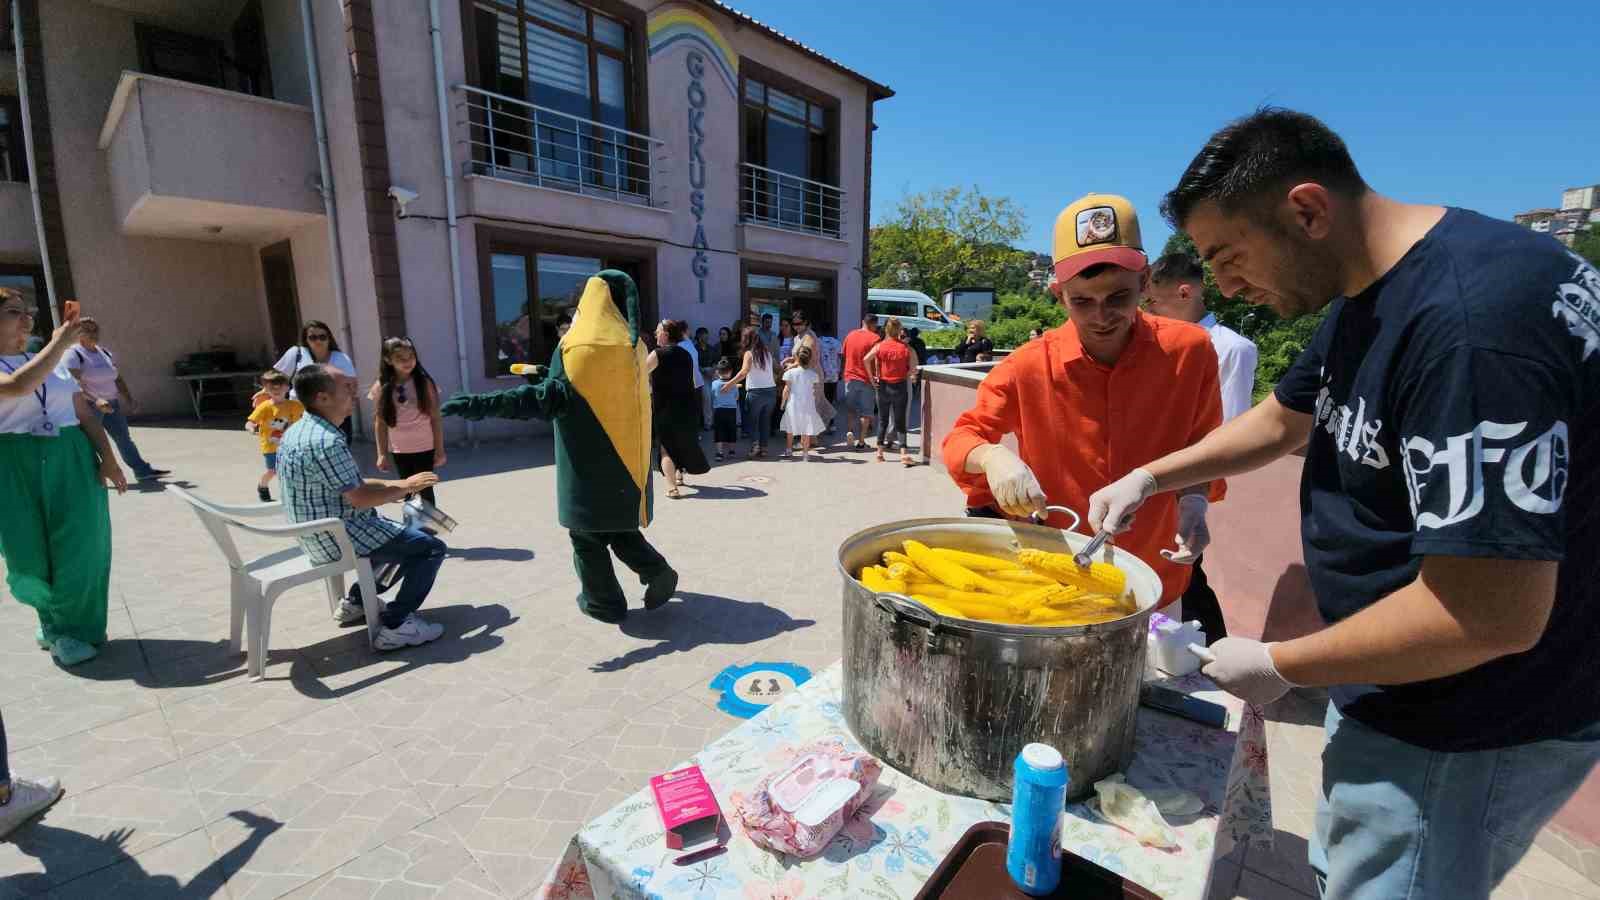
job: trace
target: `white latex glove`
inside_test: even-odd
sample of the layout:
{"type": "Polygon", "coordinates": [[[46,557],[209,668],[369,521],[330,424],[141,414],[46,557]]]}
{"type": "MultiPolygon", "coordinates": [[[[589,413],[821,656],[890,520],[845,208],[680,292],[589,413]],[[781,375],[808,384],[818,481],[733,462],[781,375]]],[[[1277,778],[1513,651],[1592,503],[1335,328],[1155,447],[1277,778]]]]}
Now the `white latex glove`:
{"type": "Polygon", "coordinates": [[[1228,692],[1258,706],[1277,700],[1295,686],[1279,673],[1269,651],[1272,645],[1245,638],[1228,637],[1217,641],[1206,648],[1191,643],[1187,649],[1206,662],[1200,671],[1228,692]]]}
{"type": "Polygon", "coordinates": [[[987,450],[981,464],[990,491],[1003,512],[1012,517],[1025,518],[1045,507],[1048,502],[1042,488],[1033,472],[1016,454],[1002,445],[995,444],[987,450]]]}
{"type": "Polygon", "coordinates": [[[1174,539],[1177,550],[1160,550],[1162,557],[1178,564],[1193,565],[1209,544],[1210,538],[1205,516],[1209,505],[1205,496],[1198,494],[1189,494],[1178,498],[1178,528],[1174,539]]]}
{"type": "Polygon", "coordinates": [[[1146,469],[1135,468],[1130,473],[1092,494],[1089,502],[1088,521],[1091,531],[1097,533],[1103,529],[1118,533],[1125,531],[1131,526],[1135,512],[1156,490],[1156,480],[1146,469]]]}

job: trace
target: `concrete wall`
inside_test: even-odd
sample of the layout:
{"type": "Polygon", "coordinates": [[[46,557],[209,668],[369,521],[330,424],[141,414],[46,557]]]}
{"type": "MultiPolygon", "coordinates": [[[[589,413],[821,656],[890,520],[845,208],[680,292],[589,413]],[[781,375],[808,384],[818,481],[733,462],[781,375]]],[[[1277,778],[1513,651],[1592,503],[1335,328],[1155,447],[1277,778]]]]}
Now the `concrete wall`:
{"type": "Polygon", "coordinates": [[[142,192],[320,215],[321,200],[308,181],[319,171],[309,108],[166,79],[138,76],[133,81],[123,118],[116,126],[143,147],[145,159],[137,174],[146,179],[142,192]]]}
{"type": "Polygon", "coordinates": [[[303,30],[299,0],[262,0],[262,13],[273,92],[273,96],[277,99],[308,106],[311,102],[310,84],[304,49],[303,30]]]}
{"type": "Polygon", "coordinates": [[[16,182],[0,182],[0,262],[30,264],[40,264],[41,256],[33,210],[30,184],[16,182]]]}
{"type": "MultiPolygon", "coordinates": [[[[361,162],[354,123],[356,117],[340,0],[313,0],[313,18],[325,113],[329,126],[330,152],[346,290],[350,314],[348,334],[340,327],[340,317],[334,314],[323,319],[339,331],[339,342],[354,360],[362,384],[368,384],[377,377],[381,340],[370,248],[362,193],[361,162]]],[[[356,412],[359,427],[370,435],[371,412],[365,403],[356,412]]]]}
{"type": "Polygon", "coordinates": [[[80,0],[57,0],[40,6],[49,101],[68,249],[80,301],[101,320],[105,343],[118,354],[123,373],[148,412],[178,414],[190,409],[186,389],[172,377],[172,364],[184,354],[223,344],[253,362],[264,361],[269,349],[258,297],[259,267],[252,247],[124,236],[118,229],[106,159],[96,144],[122,70],[138,66],[132,16],[80,0]]]}

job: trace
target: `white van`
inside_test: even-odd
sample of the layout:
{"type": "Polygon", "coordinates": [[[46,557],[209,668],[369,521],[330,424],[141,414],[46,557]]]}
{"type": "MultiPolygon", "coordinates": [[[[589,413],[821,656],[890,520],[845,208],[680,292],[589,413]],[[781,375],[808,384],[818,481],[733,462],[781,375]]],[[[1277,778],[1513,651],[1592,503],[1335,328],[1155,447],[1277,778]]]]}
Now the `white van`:
{"type": "Polygon", "coordinates": [[[925,294],[914,290],[886,289],[873,288],[868,290],[867,311],[876,316],[880,325],[890,317],[898,318],[905,328],[918,328],[920,333],[964,327],[959,318],[941,309],[937,303],[925,294]]]}

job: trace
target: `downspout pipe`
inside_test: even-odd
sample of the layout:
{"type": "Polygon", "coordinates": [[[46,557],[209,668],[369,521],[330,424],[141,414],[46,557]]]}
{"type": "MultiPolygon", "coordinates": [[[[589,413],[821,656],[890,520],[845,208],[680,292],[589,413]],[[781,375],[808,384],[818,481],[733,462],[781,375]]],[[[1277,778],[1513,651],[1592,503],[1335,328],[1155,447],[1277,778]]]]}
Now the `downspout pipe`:
{"type": "Polygon", "coordinates": [[[21,114],[26,159],[28,167],[30,192],[36,232],[46,284],[47,302],[52,320],[52,329],[60,325],[60,300],[57,296],[50,259],[50,250],[44,226],[39,181],[39,172],[34,145],[26,68],[26,50],[23,41],[18,0],[10,0],[10,11],[18,76],[18,103],[21,114]]]}
{"type": "MultiPolygon", "coordinates": [[[[429,21],[438,112],[440,145],[446,208],[446,218],[452,298],[457,353],[462,392],[470,390],[470,368],[468,359],[461,274],[459,231],[455,187],[455,176],[450,129],[448,98],[445,77],[439,0],[429,0],[429,21]]],[[[466,424],[468,441],[474,441],[473,423],[469,420],[466,424]]]]}
{"type": "MultiPolygon", "coordinates": [[[[316,42],[312,0],[300,0],[304,47],[306,55],[319,164],[319,189],[326,217],[331,261],[331,281],[336,300],[340,335],[345,348],[355,347],[348,300],[343,256],[328,140],[316,42]]],[[[360,431],[359,418],[360,404],[356,404],[351,416],[357,417],[356,430],[360,431]]]]}

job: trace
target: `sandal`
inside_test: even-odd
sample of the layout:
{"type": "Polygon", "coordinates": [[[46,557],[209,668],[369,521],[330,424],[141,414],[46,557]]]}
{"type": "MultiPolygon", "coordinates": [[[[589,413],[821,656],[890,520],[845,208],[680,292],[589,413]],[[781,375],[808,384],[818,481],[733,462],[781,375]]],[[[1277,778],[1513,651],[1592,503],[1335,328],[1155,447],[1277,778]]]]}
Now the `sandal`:
{"type": "Polygon", "coordinates": [[[886,461],[884,453],[882,449],[880,449],[875,453],[876,461],[882,462],[886,461]]]}
{"type": "Polygon", "coordinates": [[[917,465],[916,461],[911,457],[902,455],[901,462],[904,468],[910,468],[917,465]]]}
{"type": "Polygon", "coordinates": [[[671,499],[680,499],[682,495],[677,487],[673,486],[666,491],[666,496],[671,499]]]}

